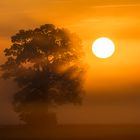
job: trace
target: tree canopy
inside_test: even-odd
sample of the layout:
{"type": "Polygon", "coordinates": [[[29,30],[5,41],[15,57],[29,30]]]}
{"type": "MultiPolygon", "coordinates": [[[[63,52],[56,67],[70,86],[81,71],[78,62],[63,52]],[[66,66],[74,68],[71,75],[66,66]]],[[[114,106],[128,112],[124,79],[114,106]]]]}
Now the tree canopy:
{"type": "Polygon", "coordinates": [[[84,92],[82,82],[82,75],[84,71],[82,60],[83,60],[83,51],[81,41],[75,34],[71,33],[67,30],[62,28],[58,28],[51,24],[48,24],[41,26],[32,30],[21,30],[15,35],[10,38],[12,43],[10,48],[6,48],[4,51],[5,57],[6,55],[7,60],[1,67],[3,73],[2,78],[7,79],[12,78],[16,82],[21,89],[15,94],[13,102],[15,111],[19,113],[20,119],[26,122],[30,122],[29,116],[34,112],[41,113],[45,112],[50,105],[60,105],[68,103],[75,103],[73,104],[81,103],[82,96],[84,92]]]}

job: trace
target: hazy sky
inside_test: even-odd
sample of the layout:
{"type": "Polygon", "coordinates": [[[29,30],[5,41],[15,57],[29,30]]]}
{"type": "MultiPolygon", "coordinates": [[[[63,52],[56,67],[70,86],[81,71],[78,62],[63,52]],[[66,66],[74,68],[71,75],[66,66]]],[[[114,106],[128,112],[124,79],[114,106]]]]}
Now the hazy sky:
{"type": "MultiPolygon", "coordinates": [[[[106,123],[117,123],[122,122],[127,123],[131,122],[140,123],[140,111],[139,107],[140,103],[140,77],[139,73],[140,69],[140,63],[139,59],[140,49],[140,2],[137,0],[116,0],[118,1],[110,0],[35,0],[6,0],[4,1],[0,1],[0,54],[0,63],[4,62],[4,57],[2,53],[3,49],[10,46],[10,37],[16,33],[20,29],[26,29],[33,28],[46,23],[52,23],[58,26],[68,28],[71,32],[76,32],[83,41],[83,44],[86,56],[85,60],[88,64],[88,70],[85,78],[86,98],[82,107],[67,107],[59,108],[58,114],[60,122],[99,123],[97,122],[106,123]],[[113,57],[103,60],[99,59],[94,56],[91,51],[91,45],[95,39],[102,36],[110,37],[114,42],[116,46],[116,51],[113,57]],[[77,114],[77,118],[73,115],[73,114],[77,114]],[[81,119],[78,118],[80,113],[81,119]]],[[[1,80],[0,91],[1,96],[0,99],[0,110],[4,110],[0,117],[0,123],[5,122],[15,122],[16,118],[10,106],[10,102],[16,86],[10,81],[5,81],[1,80]]]]}

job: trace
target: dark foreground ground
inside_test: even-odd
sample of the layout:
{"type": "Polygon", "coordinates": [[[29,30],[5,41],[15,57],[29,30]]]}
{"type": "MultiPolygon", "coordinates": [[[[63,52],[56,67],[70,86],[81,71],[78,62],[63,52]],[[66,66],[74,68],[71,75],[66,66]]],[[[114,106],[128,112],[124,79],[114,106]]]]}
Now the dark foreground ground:
{"type": "Polygon", "coordinates": [[[0,140],[86,140],[90,139],[95,140],[140,140],[140,125],[60,125],[56,127],[47,128],[20,126],[1,126],[0,129],[0,140]]]}

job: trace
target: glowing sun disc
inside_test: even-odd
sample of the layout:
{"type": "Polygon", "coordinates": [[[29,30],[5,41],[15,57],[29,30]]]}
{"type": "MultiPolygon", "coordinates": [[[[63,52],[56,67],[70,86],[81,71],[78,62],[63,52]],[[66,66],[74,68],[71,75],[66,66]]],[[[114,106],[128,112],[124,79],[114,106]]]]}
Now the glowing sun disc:
{"type": "Polygon", "coordinates": [[[115,46],[112,40],[108,38],[104,37],[100,38],[99,38],[94,41],[92,45],[92,51],[96,57],[101,58],[107,58],[113,55],[115,51],[115,46]]]}

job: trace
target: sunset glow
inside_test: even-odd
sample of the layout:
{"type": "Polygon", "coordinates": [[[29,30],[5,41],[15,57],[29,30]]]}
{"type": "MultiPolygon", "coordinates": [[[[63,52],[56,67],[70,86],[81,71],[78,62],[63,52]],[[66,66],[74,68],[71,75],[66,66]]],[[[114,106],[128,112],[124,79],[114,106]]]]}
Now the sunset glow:
{"type": "MultiPolygon", "coordinates": [[[[36,66],[35,71],[31,72],[27,78],[33,77],[33,75],[39,71],[48,70],[54,68],[54,72],[61,75],[57,78],[55,73],[51,76],[45,71],[43,76],[36,76],[38,80],[28,83],[23,75],[30,72],[23,70],[17,71],[16,67],[14,70],[8,69],[5,65],[5,71],[0,70],[0,77],[6,70],[10,70],[17,76],[23,76],[24,78],[20,78],[15,80],[11,79],[4,79],[0,78],[0,103],[1,101],[0,109],[3,113],[0,113],[0,124],[20,124],[20,120],[14,110],[13,103],[13,96],[22,88],[27,90],[24,85],[18,84],[16,82],[22,82],[29,85],[30,87],[31,83],[35,83],[35,88],[29,90],[32,96],[32,91],[38,92],[38,96],[50,98],[50,93],[48,96],[44,95],[39,91],[51,91],[51,94],[55,95],[59,91],[55,88],[63,88],[60,90],[63,94],[64,90],[70,97],[73,88],[70,87],[71,81],[68,85],[63,79],[67,79],[68,75],[64,76],[64,73],[71,73],[70,79],[75,81],[74,86],[78,85],[78,80],[74,78],[79,74],[82,85],[80,89],[84,89],[83,95],[82,99],[83,103],[80,107],[70,104],[51,109],[57,112],[57,120],[59,124],[99,124],[119,124],[123,123],[128,124],[140,124],[140,1],[136,0],[101,0],[103,1],[97,0],[41,0],[0,0],[0,15],[1,19],[0,26],[0,65],[3,65],[8,58],[9,62],[9,65],[14,64],[15,56],[23,51],[30,50],[30,51],[17,57],[16,64],[20,60],[22,65],[17,67],[19,68],[26,67],[33,68],[30,66],[36,66]],[[25,36],[12,37],[18,34],[20,30],[30,31],[36,29],[37,37],[36,33],[32,38],[26,39],[29,44],[25,43],[25,50],[20,46],[23,42],[17,41],[13,46],[13,39],[23,39],[25,36]],[[49,30],[45,37],[54,37],[53,39],[48,38],[47,42],[42,35],[45,31],[44,29],[38,36],[38,31],[39,27],[46,24],[53,24],[56,28],[60,29],[51,35],[49,30]],[[55,86],[48,89],[46,89],[49,82],[55,86]],[[35,54],[39,57],[30,62],[35,54]],[[24,63],[22,62],[26,56],[30,57],[24,63]],[[6,58],[8,54],[14,52],[12,55],[13,59],[10,56],[6,58]],[[12,47],[6,54],[4,50],[9,48],[12,47]],[[55,79],[46,81],[49,76],[55,79]],[[60,64],[62,58],[67,62],[60,64]],[[66,45],[69,51],[64,53],[66,45]],[[67,38],[69,34],[73,37],[71,39],[67,38]],[[84,70],[78,69],[82,65],[84,70]],[[73,71],[76,70],[71,66],[76,66],[77,71],[73,71]],[[52,65],[53,63],[57,64],[57,67],[52,65]],[[62,34],[64,30],[67,34],[62,34]],[[41,43],[36,43],[39,39],[41,43]],[[32,49],[28,49],[32,44],[32,49]],[[49,49],[45,49],[47,45],[49,49]],[[59,52],[63,52],[62,56],[59,52]],[[41,66],[37,65],[41,62],[41,66]],[[51,68],[47,68],[49,64],[51,68]],[[14,50],[19,47],[19,50],[14,50]],[[66,42],[69,40],[73,42],[66,42]],[[54,57],[55,52],[57,55],[54,57]],[[45,66],[44,63],[48,63],[45,66]],[[42,89],[38,88],[45,87],[42,89]],[[73,55],[75,59],[72,58],[73,55]]],[[[65,98],[64,93],[61,97],[65,98]]],[[[80,90],[78,88],[75,93],[80,90]]],[[[20,99],[24,100],[24,96],[20,99]]],[[[72,97],[68,99],[71,101],[72,97]]]]}

